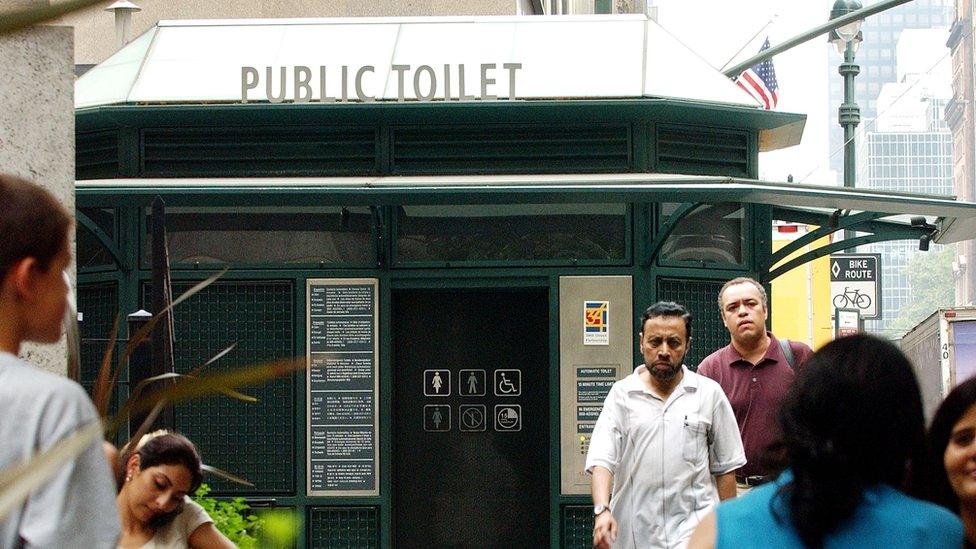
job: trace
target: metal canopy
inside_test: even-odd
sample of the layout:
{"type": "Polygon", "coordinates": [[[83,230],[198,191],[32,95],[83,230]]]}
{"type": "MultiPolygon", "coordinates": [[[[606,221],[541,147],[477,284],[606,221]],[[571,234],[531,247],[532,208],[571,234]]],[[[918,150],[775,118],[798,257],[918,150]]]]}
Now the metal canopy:
{"type": "Polygon", "coordinates": [[[771,182],[741,178],[655,174],[589,174],[585,175],[490,175],[480,176],[249,178],[153,179],[110,179],[77,181],[78,196],[105,196],[162,194],[211,203],[234,194],[276,195],[275,200],[299,203],[314,195],[320,202],[327,194],[330,200],[346,203],[353,201],[374,204],[464,204],[518,202],[715,202],[733,201],[824,212],[837,210],[846,217],[863,211],[879,214],[875,219],[906,215],[921,216],[934,220],[938,231],[933,242],[949,243],[976,238],[976,203],[957,201],[953,197],[771,182]]]}

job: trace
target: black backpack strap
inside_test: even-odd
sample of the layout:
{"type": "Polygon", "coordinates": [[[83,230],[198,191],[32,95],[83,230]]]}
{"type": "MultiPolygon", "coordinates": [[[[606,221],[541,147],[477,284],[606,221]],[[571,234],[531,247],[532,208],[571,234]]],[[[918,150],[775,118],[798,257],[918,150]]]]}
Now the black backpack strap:
{"type": "Polygon", "coordinates": [[[788,363],[791,368],[795,368],[795,358],[790,344],[790,340],[786,339],[784,340],[779,340],[779,343],[788,363]]]}

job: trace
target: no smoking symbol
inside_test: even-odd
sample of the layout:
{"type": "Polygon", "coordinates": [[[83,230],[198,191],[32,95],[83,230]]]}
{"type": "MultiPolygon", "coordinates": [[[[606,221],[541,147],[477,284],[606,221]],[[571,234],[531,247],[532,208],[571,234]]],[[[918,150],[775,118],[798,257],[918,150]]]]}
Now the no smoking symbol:
{"type": "Polygon", "coordinates": [[[485,405],[462,405],[459,407],[460,415],[460,431],[486,431],[486,409],[485,405]]]}

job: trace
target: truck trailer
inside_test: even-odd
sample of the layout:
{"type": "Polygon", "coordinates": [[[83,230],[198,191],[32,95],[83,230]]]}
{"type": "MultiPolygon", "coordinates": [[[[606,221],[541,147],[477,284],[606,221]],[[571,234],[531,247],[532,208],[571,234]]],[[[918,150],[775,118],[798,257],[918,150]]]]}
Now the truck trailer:
{"type": "Polygon", "coordinates": [[[958,384],[976,375],[976,307],[958,307],[937,310],[907,333],[901,340],[901,348],[911,361],[921,389],[926,420],[930,420],[936,409],[946,395],[958,384]]]}

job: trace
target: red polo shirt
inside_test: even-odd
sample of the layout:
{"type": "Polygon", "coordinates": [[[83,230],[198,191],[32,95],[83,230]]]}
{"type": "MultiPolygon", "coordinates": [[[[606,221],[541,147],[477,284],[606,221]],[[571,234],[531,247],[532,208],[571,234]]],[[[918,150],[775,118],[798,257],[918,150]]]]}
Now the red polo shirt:
{"type": "MultiPolygon", "coordinates": [[[[765,354],[756,365],[751,364],[740,355],[731,344],[712,353],[701,362],[697,372],[718,382],[729,399],[737,421],[748,463],[736,472],[740,475],[765,475],[766,471],[762,470],[760,459],[767,447],[779,438],[778,412],[784,397],[795,376],[793,368],[789,365],[778,341],[771,333],[767,332],[771,341],[765,354]]],[[[796,367],[802,366],[812,354],[812,349],[800,342],[790,341],[796,367]]]]}

